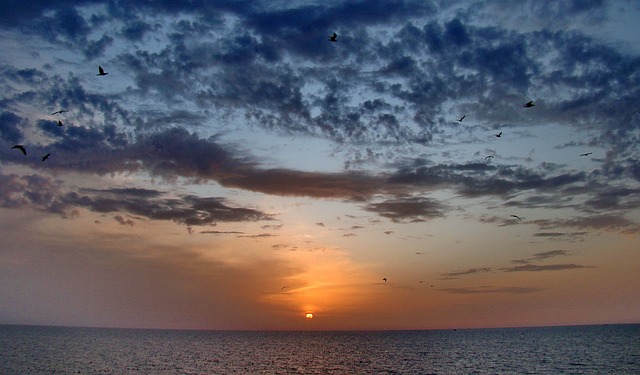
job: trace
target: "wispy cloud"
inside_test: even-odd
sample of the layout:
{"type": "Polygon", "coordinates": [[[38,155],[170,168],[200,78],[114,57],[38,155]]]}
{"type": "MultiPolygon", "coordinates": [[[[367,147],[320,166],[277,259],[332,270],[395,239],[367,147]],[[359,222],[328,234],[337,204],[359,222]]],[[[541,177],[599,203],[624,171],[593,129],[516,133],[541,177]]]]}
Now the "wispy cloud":
{"type": "Polygon", "coordinates": [[[452,271],[441,275],[441,279],[456,279],[460,276],[472,275],[481,273],[485,273],[492,272],[492,271],[491,267],[485,267],[483,268],[471,268],[466,270],[456,271],[452,271]]]}
{"type": "Polygon", "coordinates": [[[542,291],[544,289],[533,287],[503,287],[481,286],[476,287],[456,288],[439,288],[438,290],[449,293],[454,294],[526,294],[538,292],[542,291]]]}
{"type": "Polygon", "coordinates": [[[590,268],[595,268],[592,266],[587,266],[572,264],[559,264],[543,265],[525,264],[527,265],[513,266],[514,267],[501,268],[502,271],[507,272],[529,272],[552,271],[557,271],[590,268]]]}

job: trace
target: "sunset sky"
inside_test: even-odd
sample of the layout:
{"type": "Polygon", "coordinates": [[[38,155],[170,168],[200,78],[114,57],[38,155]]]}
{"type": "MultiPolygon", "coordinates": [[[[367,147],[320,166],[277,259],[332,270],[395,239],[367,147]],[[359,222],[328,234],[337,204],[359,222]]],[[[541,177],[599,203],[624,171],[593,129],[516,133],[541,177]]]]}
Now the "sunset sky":
{"type": "Polygon", "coordinates": [[[217,0],[3,1],[0,31],[0,323],[114,327],[279,330],[424,329],[640,322],[640,4],[636,1],[439,1],[243,1],[217,0]],[[109,74],[98,77],[99,64],[109,74]],[[24,145],[27,155],[12,146],[24,145]]]}

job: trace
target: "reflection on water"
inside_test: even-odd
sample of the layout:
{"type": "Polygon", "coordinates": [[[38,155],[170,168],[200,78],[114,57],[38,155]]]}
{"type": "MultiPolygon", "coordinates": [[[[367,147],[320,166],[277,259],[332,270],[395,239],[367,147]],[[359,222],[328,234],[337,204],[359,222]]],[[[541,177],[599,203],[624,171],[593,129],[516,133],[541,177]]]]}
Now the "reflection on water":
{"type": "Polygon", "coordinates": [[[3,374],[24,373],[63,373],[104,374],[141,373],[169,374],[180,373],[255,374],[322,374],[475,373],[480,374],[511,373],[608,373],[625,374],[640,373],[640,325],[597,326],[435,331],[340,332],[255,332],[140,330],[18,326],[0,326],[0,370],[3,374]]]}

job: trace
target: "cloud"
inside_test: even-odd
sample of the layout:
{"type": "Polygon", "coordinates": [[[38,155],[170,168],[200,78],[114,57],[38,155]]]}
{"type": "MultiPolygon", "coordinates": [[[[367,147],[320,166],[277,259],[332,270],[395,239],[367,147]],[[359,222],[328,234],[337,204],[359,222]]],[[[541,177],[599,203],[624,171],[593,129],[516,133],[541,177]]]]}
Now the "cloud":
{"type": "MultiPolygon", "coordinates": [[[[13,174],[9,175],[0,175],[0,207],[11,208],[29,208],[57,214],[67,217],[76,208],[85,208],[93,212],[106,213],[125,213],[146,218],[150,220],[168,220],[189,226],[213,225],[217,222],[235,222],[272,220],[271,216],[258,210],[229,205],[227,199],[215,197],[200,197],[193,195],[181,195],[174,198],[163,192],[155,190],[130,188],[120,189],[116,188],[102,189],[82,189],[78,191],[65,192],[60,185],[49,178],[38,175],[20,176],[13,174]]],[[[122,223],[130,224],[119,214],[115,219],[122,223]]]]}
{"type": "Polygon", "coordinates": [[[634,234],[639,233],[640,229],[636,223],[626,218],[621,214],[601,214],[582,217],[578,217],[570,219],[540,219],[530,221],[533,223],[544,229],[550,229],[562,227],[566,227],[575,228],[583,230],[594,230],[611,231],[629,234],[634,234]]]}
{"type": "Polygon", "coordinates": [[[445,279],[447,280],[452,279],[456,279],[460,276],[473,275],[473,274],[484,273],[492,272],[492,271],[491,267],[487,267],[483,268],[471,268],[466,270],[458,271],[452,271],[441,275],[441,279],[445,279]]]}
{"type": "Polygon", "coordinates": [[[117,215],[113,218],[121,225],[125,225],[134,226],[135,224],[136,223],[132,220],[123,218],[123,217],[119,215],[117,215]]]}
{"type": "Polygon", "coordinates": [[[565,256],[569,254],[569,252],[565,250],[552,250],[543,252],[535,253],[534,252],[532,259],[537,260],[542,260],[558,256],[565,256]]]}
{"type": "Polygon", "coordinates": [[[557,271],[590,268],[595,268],[592,266],[587,266],[572,264],[562,264],[540,265],[527,264],[523,265],[504,268],[501,268],[502,271],[507,272],[529,272],[552,271],[557,271]]]}
{"type": "MultiPolygon", "coordinates": [[[[0,18],[0,25],[21,30],[34,23],[34,33],[48,33],[51,43],[70,44],[91,59],[117,43],[125,46],[117,57],[119,68],[132,79],[124,92],[103,94],[78,75],[60,76],[45,70],[2,67],[7,89],[19,83],[28,87],[24,91],[7,90],[3,114],[17,114],[17,105],[27,103],[36,107],[61,106],[71,108],[73,114],[60,130],[48,119],[39,119],[35,126],[51,140],[52,157],[49,169],[100,173],[143,172],[169,179],[185,177],[201,184],[214,180],[223,186],[274,195],[368,201],[364,209],[396,221],[421,221],[443,216],[445,208],[433,200],[407,199],[400,195],[428,188],[451,188],[466,198],[491,196],[508,199],[524,191],[536,191],[536,197],[507,203],[524,207],[577,207],[561,190],[600,181],[604,186],[589,197],[584,208],[622,210],[640,206],[638,192],[630,188],[606,189],[628,177],[640,180],[640,161],[632,155],[640,135],[640,121],[616,108],[634,104],[640,92],[633,78],[640,68],[633,56],[621,53],[575,30],[519,30],[485,24],[480,16],[461,10],[443,19],[437,10],[448,9],[447,5],[416,1],[334,2],[318,5],[285,6],[247,3],[199,2],[188,6],[174,2],[132,4],[117,1],[104,9],[85,2],[36,3],[29,9],[12,3],[7,10],[19,12],[15,19],[0,18]],[[390,160],[394,169],[384,176],[361,173],[323,173],[262,167],[243,152],[221,144],[216,136],[202,138],[191,130],[214,119],[238,121],[272,132],[318,137],[349,146],[362,146],[366,150],[345,163],[347,169],[384,159],[393,153],[373,151],[392,144],[407,153],[412,146],[449,142],[448,103],[459,105],[482,128],[548,123],[571,128],[577,124],[594,132],[589,144],[612,149],[602,167],[591,174],[558,166],[529,167],[467,161],[447,163],[419,158],[390,160]],[[523,112],[520,107],[525,92],[544,92],[545,87],[554,93],[538,101],[536,112],[523,112]],[[123,103],[133,97],[158,104],[133,110],[123,103]],[[327,43],[327,33],[348,26],[340,31],[339,43],[327,43]],[[153,49],[140,44],[154,30],[157,41],[153,49]],[[98,26],[119,31],[108,35],[92,32],[98,26]],[[379,194],[389,197],[383,202],[372,202],[379,194]],[[230,15],[237,23],[221,22],[230,15]]],[[[23,136],[15,118],[0,122],[0,136],[14,140],[23,136]]],[[[578,5],[557,5],[543,11],[553,18],[576,7],[575,17],[590,14],[578,5]]],[[[497,14],[494,5],[477,4],[481,14],[497,14]]],[[[524,8],[540,10],[538,5],[528,2],[524,8]]],[[[536,15],[535,19],[545,25],[548,21],[536,15]]],[[[515,18],[524,13],[516,8],[515,18]]]]}
{"type": "Polygon", "coordinates": [[[20,117],[11,112],[5,112],[0,113],[0,138],[10,142],[17,143],[21,141],[23,137],[23,134],[21,129],[25,121],[20,117]]]}
{"type": "Polygon", "coordinates": [[[445,206],[437,201],[429,198],[413,197],[402,197],[394,199],[388,200],[381,202],[368,204],[363,208],[367,211],[376,213],[393,221],[398,222],[409,220],[413,222],[420,221],[424,221],[443,217],[445,206]]]}
{"type": "Polygon", "coordinates": [[[244,234],[244,232],[238,231],[220,231],[208,230],[204,230],[206,231],[201,231],[198,233],[205,234],[244,234]]]}
{"type": "Polygon", "coordinates": [[[528,264],[532,262],[540,261],[548,259],[559,256],[568,256],[572,254],[565,250],[548,250],[550,251],[541,252],[533,254],[532,257],[525,259],[512,260],[512,263],[524,264],[528,264]]]}
{"type": "Polygon", "coordinates": [[[528,294],[538,292],[544,290],[540,288],[530,287],[501,287],[481,286],[478,287],[458,288],[439,288],[438,290],[449,293],[454,294],[496,294],[500,293],[505,294],[528,294]]]}

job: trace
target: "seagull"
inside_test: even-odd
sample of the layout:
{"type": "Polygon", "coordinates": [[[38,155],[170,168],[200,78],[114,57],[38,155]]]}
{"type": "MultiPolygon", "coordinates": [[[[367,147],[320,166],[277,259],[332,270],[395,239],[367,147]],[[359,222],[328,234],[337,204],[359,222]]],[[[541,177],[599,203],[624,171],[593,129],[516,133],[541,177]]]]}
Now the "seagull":
{"type": "Polygon", "coordinates": [[[387,277],[383,278],[383,280],[386,284],[387,281],[387,278],[385,278],[387,277]]]}
{"type": "Polygon", "coordinates": [[[334,42],[338,41],[337,40],[337,34],[334,32],[332,36],[329,36],[329,41],[334,42]]]}
{"type": "Polygon", "coordinates": [[[62,127],[63,125],[63,124],[59,119],[57,125],[58,126],[62,127]]]}
{"type": "Polygon", "coordinates": [[[460,119],[456,120],[459,122],[462,122],[463,120],[466,116],[467,115],[463,115],[460,119]]]}
{"type": "Polygon", "coordinates": [[[47,154],[43,156],[42,155],[42,160],[43,162],[48,159],[51,154],[52,153],[49,153],[47,154]]]}
{"type": "Polygon", "coordinates": [[[26,157],[27,155],[27,153],[25,147],[22,145],[15,145],[11,148],[14,149],[19,149],[26,157]]]}
{"type": "Polygon", "coordinates": [[[527,102],[527,103],[522,106],[528,108],[535,106],[535,104],[533,104],[533,101],[531,101],[527,102]]]}
{"type": "Polygon", "coordinates": [[[487,160],[491,158],[495,158],[494,157],[493,155],[489,155],[485,157],[485,160],[487,160]]]}
{"type": "Polygon", "coordinates": [[[519,219],[517,220],[522,220],[519,216],[515,215],[510,215],[510,217],[513,217],[519,219]]]}
{"type": "Polygon", "coordinates": [[[495,136],[499,138],[500,136],[501,138],[502,132],[499,133],[495,135],[495,136]]]}
{"type": "Polygon", "coordinates": [[[59,110],[51,114],[52,115],[61,114],[69,111],[67,110],[61,109],[63,110],[59,110]]]}
{"type": "Polygon", "coordinates": [[[109,73],[105,72],[101,66],[99,66],[99,73],[96,75],[101,76],[103,76],[108,74],[109,73]]]}
{"type": "Polygon", "coordinates": [[[585,153],[579,155],[581,156],[588,156],[592,154],[592,152],[589,152],[585,153]]]}

